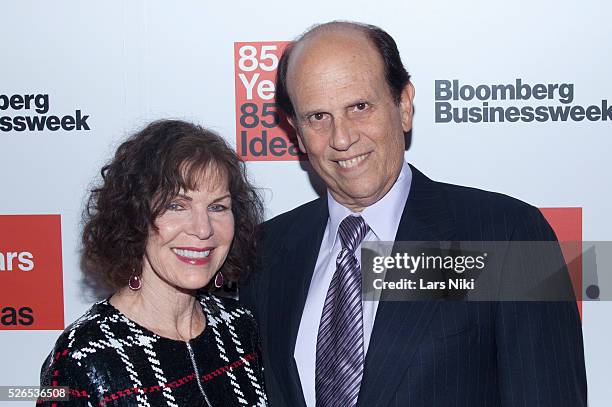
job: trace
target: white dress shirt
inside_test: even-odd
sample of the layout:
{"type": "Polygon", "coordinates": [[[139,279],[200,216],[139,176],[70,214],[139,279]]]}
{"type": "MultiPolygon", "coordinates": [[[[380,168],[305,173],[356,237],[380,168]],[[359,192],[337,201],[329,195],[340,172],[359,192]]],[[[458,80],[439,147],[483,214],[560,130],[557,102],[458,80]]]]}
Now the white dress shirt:
{"type": "MultiPolygon", "coordinates": [[[[353,215],[362,216],[370,229],[363,241],[394,241],[405,204],[409,194],[412,176],[410,167],[404,162],[398,179],[386,195],[377,202],[366,208],[360,213],[356,213],[336,202],[328,190],[327,196],[329,216],[311,281],[297,336],[294,355],[307,407],[315,407],[315,375],[316,347],[319,325],[324,304],[331,281],[336,268],[335,260],[341,249],[341,244],[338,235],[339,225],[346,216],[353,215]]],[[[363,301],[364,354],[367,352],[379,301],[363,301]]],[[[361,244],[355,252],[357,259],[361,262],[361,244]]]]}

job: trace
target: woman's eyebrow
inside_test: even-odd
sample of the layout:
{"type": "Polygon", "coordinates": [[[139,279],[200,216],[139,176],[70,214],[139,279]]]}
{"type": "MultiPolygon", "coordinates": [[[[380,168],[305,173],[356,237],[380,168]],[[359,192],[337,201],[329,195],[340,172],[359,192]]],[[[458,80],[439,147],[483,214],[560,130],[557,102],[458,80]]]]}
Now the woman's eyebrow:
{"type": "Polygon", "coordinates": [[[217,202],[228,198],[231,198],[231,194],[227,193],[229,194],[226,194],[213,200],[213,202],[217,202]]]}

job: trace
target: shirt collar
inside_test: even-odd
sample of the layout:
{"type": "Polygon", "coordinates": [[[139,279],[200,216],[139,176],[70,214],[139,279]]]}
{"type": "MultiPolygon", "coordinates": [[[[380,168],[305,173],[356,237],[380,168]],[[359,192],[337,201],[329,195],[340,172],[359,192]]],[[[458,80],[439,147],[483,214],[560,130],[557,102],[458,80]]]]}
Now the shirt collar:
{"type": "Polygon", "coordinates": [[[367,207],[360,213],[355,213],[336,201],[328,190],[327,195],[329,214],[329,230],[327,246],[332,249],[336,240],[339,226],[341,222],[346,216],[353,215],[362,216],[372,231],[379,241],[393,241],[395,238],[403,210],[410,191],[412,176],[411,168],[404,161],[401,170],[397,180],[385,196],[372,205],[367,207]]]}

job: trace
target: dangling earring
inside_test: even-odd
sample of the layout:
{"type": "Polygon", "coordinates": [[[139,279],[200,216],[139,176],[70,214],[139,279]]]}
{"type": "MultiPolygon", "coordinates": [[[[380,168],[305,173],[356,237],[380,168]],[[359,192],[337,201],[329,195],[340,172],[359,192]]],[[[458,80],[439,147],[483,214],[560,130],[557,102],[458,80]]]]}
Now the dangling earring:
{"type": "Polygon", "coordinates": [[[216,288],[220,288],[223,286],[224,282],[224,278],[222,273],[220,272],[218,272],[215,277],[214,281],[214,285],[216,288]]]}
{"type": "Polygon", "coordinates": [[[142,284],[141,285],[141,280],[139,276],[138,275],[132,274],[129,279],[129,281],[128,285],[131,290],[136,291],[140,289],[142,284]]]}

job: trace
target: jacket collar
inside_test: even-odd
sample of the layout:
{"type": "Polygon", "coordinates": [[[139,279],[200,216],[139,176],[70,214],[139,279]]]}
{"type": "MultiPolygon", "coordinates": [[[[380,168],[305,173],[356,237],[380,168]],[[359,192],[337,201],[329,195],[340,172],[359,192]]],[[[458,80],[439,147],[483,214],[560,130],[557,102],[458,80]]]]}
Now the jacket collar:
{"type": "MultiPolygon", "coordinates": [[[[379,304],[368,351],[365,361],[365,366],[358,406],[384,406],[389,404],[410,365],[416,349],[423,339],[426,331],[439,305],[439,301],[381,301],[379,304]]],[[[455,233],[454,216],[448,207],[447,198],[441,184],[432,181],[411,165],[413,177],[410,193],[402,214],[395,241],[445,241],[452,240],[455,233]]]]}
{"type": "MultiPolygon", "coordinates": [[[[280,384],[286,398],[293,405],[306,407],[296,365],[293,355],[300,321],[327,221],[329,216],[326,199],[317,199],[302,219],[297,219],[278,252],[277,260],[282,264],[283,276],[275,276],[268,289],[277,293],[270,296],[270,310],[275,312],[268,325],[268,331],[270,357],[277,360],[272,367],[278,380],[287,382],[280,384]]],[[[364,373],[358,406],[387,405],[400,382],[439,304],[431,301],[401,302],[386,301],[379,304],[368,352],[366,356],[364,373]]],[[[454,216],[446,204],[447,199],[441,185],[429,179],[411,165],[412,181],[409,195],[402,214],[395,241],[452,241],[454,234],[454,216]]]]}

